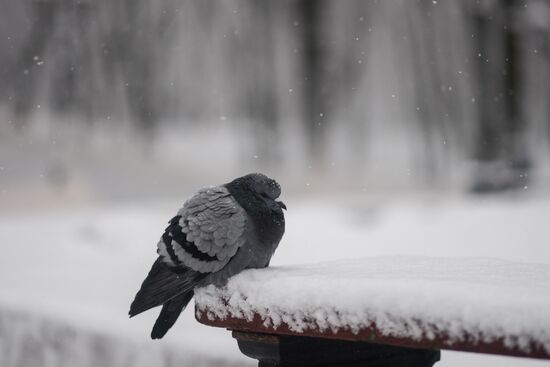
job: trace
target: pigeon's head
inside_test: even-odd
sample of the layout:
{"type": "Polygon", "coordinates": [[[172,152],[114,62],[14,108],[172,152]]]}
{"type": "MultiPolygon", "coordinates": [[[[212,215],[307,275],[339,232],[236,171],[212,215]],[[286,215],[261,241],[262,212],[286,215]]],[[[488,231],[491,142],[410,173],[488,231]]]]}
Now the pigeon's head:
{"type": "Polygon", "coordinates": [[[257,198],[265,202],[270,207],[274,209],[286,209],[286,205],[281,201],[277,201],[281,193],[281,187],[276,181],[263,174],[257,173],[253,173],[238,178],[229,183],[228,186],[236,187],[251,192],[257,198]]]}

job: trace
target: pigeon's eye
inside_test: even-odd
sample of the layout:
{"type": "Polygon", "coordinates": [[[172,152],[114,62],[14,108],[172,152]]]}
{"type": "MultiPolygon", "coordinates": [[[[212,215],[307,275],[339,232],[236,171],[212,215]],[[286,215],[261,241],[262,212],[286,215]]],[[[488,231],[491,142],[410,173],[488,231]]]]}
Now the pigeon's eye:
{"type": "Polygon", "coordinates": [[[260,195],[264,198],[268,199],[270,197],[264,192],[263,191],[260,195]]]}

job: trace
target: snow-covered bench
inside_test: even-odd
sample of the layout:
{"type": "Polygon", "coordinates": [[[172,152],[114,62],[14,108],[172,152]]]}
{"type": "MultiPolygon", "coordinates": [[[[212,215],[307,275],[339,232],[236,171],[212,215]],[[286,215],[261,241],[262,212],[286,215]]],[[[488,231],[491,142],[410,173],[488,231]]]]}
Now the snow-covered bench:
{"type": "Polygon", "coordinates": [[[225,288],[207,287],[196,291],[196,319],[204,324],[231,329],[243,353],[260,360],[260,365],[291,366],[321,365],[328,361],[334,365],[354,365],[370,361],[373,365],[432,366],[439,358],[439,349],[447,349],[494,354],[550,359],[550,265],[519,263],[490,259],[467,258],[383,257],[298,266],[288,266],[246,271],[231,279],[225,288]]]}

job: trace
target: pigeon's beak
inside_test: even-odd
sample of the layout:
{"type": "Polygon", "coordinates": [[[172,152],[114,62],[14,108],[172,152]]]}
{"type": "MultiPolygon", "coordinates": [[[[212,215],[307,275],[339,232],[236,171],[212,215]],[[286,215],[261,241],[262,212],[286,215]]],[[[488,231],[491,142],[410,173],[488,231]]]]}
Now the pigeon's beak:
{"type": "Polygon", "coordinates": [[[280,208],[287,210],[287,208],[285,204],[281,201],[277,201],[277,205],[278,204],[280,208]]]}

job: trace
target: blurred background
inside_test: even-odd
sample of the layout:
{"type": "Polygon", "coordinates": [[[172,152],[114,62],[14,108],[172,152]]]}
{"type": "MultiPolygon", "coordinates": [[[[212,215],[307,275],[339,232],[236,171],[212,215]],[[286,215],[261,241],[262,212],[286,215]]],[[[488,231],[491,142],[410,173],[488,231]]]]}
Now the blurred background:
{"type": "MultiPolygon", "coordinates": [[[[364,0],[194,1],[178,0],[6,0],[0,13],[0,334],[1,366],[181,366],[254,365],[239,353],[228,333],[197,325],[190,309],[162,343],[147,340],[155,311],[130,322],[126,319],[127,307],[155,256],[155,245],[166,223],[188,196],[201,187],[225,182],[256,170],[274,177],[283,185],[283,199],[288,206],[287,233],[271,264],[282,265],[328,260],[340,257],[403,255],[496,257],[516,261],[550,263],[547,222],[550,212],[550,2],[543,0],[364,0]]],[[[538,362],[449,352],[444,354],[440,366],[542,365],[538,362]]]]}

